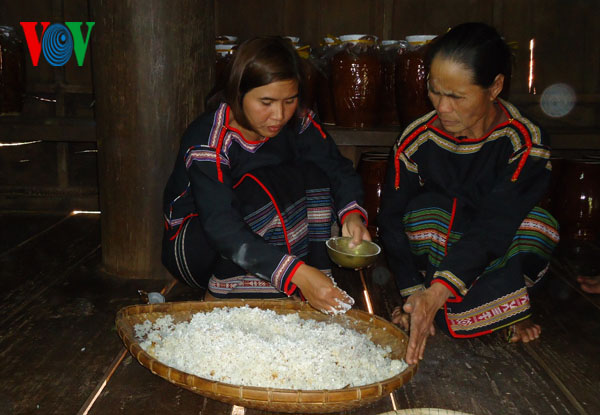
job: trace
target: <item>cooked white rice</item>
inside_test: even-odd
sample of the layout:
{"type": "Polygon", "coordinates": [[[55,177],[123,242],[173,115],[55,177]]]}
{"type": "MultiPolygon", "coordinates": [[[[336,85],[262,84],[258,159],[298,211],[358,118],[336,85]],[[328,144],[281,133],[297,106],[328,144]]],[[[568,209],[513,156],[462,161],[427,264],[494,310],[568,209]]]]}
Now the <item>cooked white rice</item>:
{"type": "Polygon", "coordinates": [[[296,314],[279,315],[275,311],[247,307],[217,308],[210,312],[194,314],[189,322],[174,323],[170,315],[160,318],[154,323],[147,320],[142,324],[135,325],[135,332],[142,348],[156,359],[173,368],[204,378],[236,385],[302,390],[337,389],[364,385],[385,380],[405,370],[408,365],[402,360],[395,360],[388,357],[392,349],[374,344],[366,335],[335,323],[304,320],[296,314]]]}

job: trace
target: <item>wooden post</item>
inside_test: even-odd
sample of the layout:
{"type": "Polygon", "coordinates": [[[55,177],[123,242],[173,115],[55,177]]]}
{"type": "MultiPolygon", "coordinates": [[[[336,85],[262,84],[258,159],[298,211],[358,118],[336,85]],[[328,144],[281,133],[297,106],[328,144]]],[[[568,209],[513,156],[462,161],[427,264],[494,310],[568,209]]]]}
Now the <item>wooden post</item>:
{"type": "Polygon", "coordinates": [[[201,113],[205,96],[209,91],[214,75],[214,0],[180,0],[173,2],[161,0],[91,0],[91,20],[96,22],[92,34],[93,77],[95,90],[101,218],[102,268],[108,273],[129,278],[167,278],[167,272],[161,265],[160,256],[163,227],[162,210],[162,192],[173,165],[181,136],[187,125],[201,113]]]}

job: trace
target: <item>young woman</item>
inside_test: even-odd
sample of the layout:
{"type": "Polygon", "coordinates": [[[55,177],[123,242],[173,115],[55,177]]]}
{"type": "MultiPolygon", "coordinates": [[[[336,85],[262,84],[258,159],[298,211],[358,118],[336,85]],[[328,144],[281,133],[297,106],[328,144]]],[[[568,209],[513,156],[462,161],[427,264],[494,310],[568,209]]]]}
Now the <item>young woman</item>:
{"type": "Polygon", "coordinates": [[[314,113],[303,107],[304,78],[300,59],[291,45],[280,37],[252,38],[240,46],[233,59],[225,89],[210,100],[216,107],[194,121],[184,134],[175,167],[166,187],[164,197],[166,231],[163,240],[163,263],[172,274],[189,285],[206,288],[212,297],[283,297],[297,294],[304,297],[314,307],[325,312],[344,309],[353,302],[332,280],[325,242],[331,235],[332,222],[340,220],[343,235],[352,237],[354,243],[371,239],[366,228],[366,213],[360,205],[363,197],[360,179],[349,161],[341,156],[334,142],[317,121],[314,113]]]}
{"type": "Polygon", "coordinates": [[[512,341],[530,341],[540,336],[541,328],[529,320],[531,312],[527,287],[540,279],[547,269],[550,255],[558,241],[557,223],[549,213],[535,206],[543,194],[549,182],[551,168],[547,138],[540,128],[499,96],[510,73],[511,55],[509,48],[494,28],[482,23],[466,23],[455,27],[432,43],[429,52],[430,71],[428,81],[429,97],[435,110],[413,122],[400,136],[394,148],[378,220],[384,249],[405,301],[404,307],[394,310],[394,321],[411,330],[406,361],[412,364],[423,358],[427,337],[435,332],[433,320],[455,337],[471,337],[486,334],[504,327],[511,327],[512,341]]]}

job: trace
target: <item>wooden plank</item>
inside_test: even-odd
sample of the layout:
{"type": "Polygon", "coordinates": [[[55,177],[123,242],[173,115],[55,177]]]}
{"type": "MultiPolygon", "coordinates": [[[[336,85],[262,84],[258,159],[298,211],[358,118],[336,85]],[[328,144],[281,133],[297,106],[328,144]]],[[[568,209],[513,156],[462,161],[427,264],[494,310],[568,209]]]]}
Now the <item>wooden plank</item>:
{"type": "Polygon", "coordinates": [[[106,389],[102,392],[88,413],[89,415],[118,414],[142,415],[160,413],[170,414],[179,413],[190,413],[212,415],[230,415],[232,406],[227,404],[205,398],[192,392],[176,386],[153,374],[147,369],[142,366],[128,354],[111,378],[106,389]]]}
{"type": "Polygon", "coordinates": [[[338,146],[377,146],[390,147],[394,144],[400,133],[399,129],[366,130],[361,130],[332,126],[326,126],[326,130],[331,136],[338,146]]]}
{"type": "MultiPolygon", "coordinates": [[[[88,120],[73,121],[66,119],[57,119],[18,121],[10,123],[0,117],[0,141],[8,143],[35,140],[67,142],[95,142],[95,122],[88,120]]],[[[326,129],[338,145],[371,146],[392,146],[401,132],[399,129],[387,129],[359,130],[340,127],[330,125],[326,125],[326,129]]],[[[559,149],[578,148],[600,148],[599,132],[595,129],[585,128],[579,128],[574,130],[565,131],[549,129],[552,139],[553,147],[559,149]]]]}
{"type": "Polygon", "coordinates": [[[434,407],[466,412],[471,414],[482,415],[501,414],[505,415],[538,414],[578,414],[576,410],[567,400],[541,367],[523,352],[521,345],[509,345],[503,336],[495,334],[476,339],[459,340],[439,333],[428,341],[426,356],[415,376],[405,387],[396,392],[398,406],[402,408],[434,407]]]}
{"type": "MultiPolygon", "coordinates": [[[[577,293],[579,299],[590,303],[600,310],[600,296],[588,293],[582,291],[579,284],[576,280],[578,274],[575,266],[572,262],[565,258],[561,258],[560,260],[554,260],[552,263],[552,274],[561,280],[564,285],[559,289],[561,290],[560,295],[567,297],[574,294],[571,293],[577,293]]],[[[559,286],[560,284],[556,283],[555,285],[559,286]]]]}
{"type": "MultiPolygon", "coordinates": [[[[474,339],[453,339],[444,334],[439,333],[429,340],[425,361],[421,363],[416,375],[407,385],[394,392],[394,404],[399,408],[437,407],[477,414],[578,414],[577,402],[571,403],[556,380],[561,378],[565,382],[561,372],[556,379],[546,371],[544,364],[531,356],[521,344],[508,344],[502,332],[474,339]]],[[[194,395],[152,375],[132,359],[126,367],[119,368],[90,413],[126,413],[141,414],[158,405],[164,411],[180,411],[201,408],[201,413],[230,414],[233,408],[194,395]],[[133,402],[141,402],[137,407],[133,402]]],[[[365,273],[365,279],[375,313],[388,319],[393,308],[401,302],[391,274],[383,271],[383,260],[365,273]]],[[[357,308],[366,310],[361,279],[356,271],[334,267],[333,271],[337,284],[355,298],[357,308]]],[[[393,410],[392,399],[384,398],[373,405],[344,413],[372,415],[393,410]]],[[[169,299],[197,299],[201,297],[201,290],[190,290],[182,285],[177,285],[169,299]]],[[[563,359],[566,348],[551,346],[551,350],[563,359]]],[[[246,409],[245,415],[267,415],[268,412],[246,409]]]]}
{"type": "Polygon", "coordinates": [[[13,210],[20,209],[24,211],[67,212],[74,210],[99,211],[98,190],[81,187],[76,187],[65,189],[60,189],[55,187],[51,187],[43,189],[24,189],[20,188],[12,189],[8,187],[0,186],[0,210],[13,210]]]}
{"type": "Polygon", "coordinates": [[[65,215],[48,213],[11,211],[0,214],[0,229],[2,229],[2,238],[0,238],[0,257],[10,249],[12,249],[46,231],[50,228],[57,225],[60,221],[65,219],[65,215]]]}
{"type": "Polygon", "coordinates": [[[424,0],[395,0],[392,36],[396,39],[404,39],[407,35],[426,34],[443,34],[448,28],[460,23],[470,21],[481,21],[491,23],[493,6],[491,2],[487,2],[467,0],[462,1],[456,0],[451,2],[424,0]]]}
{"type": "Polygon", "coordinates": [[[285,5],[283,1],[273,0],[257,0],[252,2],[252,7],[247,7],[248,3],[244,0],[215,1],[215,33],[218,35],[236,35],[242,41],[254,36],[275,35],[293,35],[284,32],[284,24],[283,11],[285,5]]]}
{"type": "Polygon", "coordinates": [[[380,40],[392,39],[393,18],[394,4],[394,0],[383,0],[382,3],[384,4],[380,4],[381,9],[381,13],[382,39],[380,40]]]}
{"type": "Polygon", "coordinates": [[[95,125],[94,119],[80,118],[58,118],[60,117],[46,118],[14,117],[4,116],[0,118],[0,141],[9,143],[14,142],[25,142],[35,140],[74,142],[96,142],[95,125]]]}
{"type": "Polygon", "coordinates": [[[532,295],[536,319],[542,327],[542,341],[531,342],[523,349],[542,366],[549,376],[553,377],[565,395],[578,409],[579,414],[593,414],[600,413],[600,397],[598,393],[600,385],[600,360],[598,356],[598,340],[600,336],[600,308],[584,298],[579,291],[574,289],[559,275],[559,271],[554,268],[539,292],[532,295]]]}
{"type": "Polygon", "coordinates": [[[94,256],[79,266],[70,270],[65,277],[56,269],[53,275],[62,282],[52,285],[26,307],[13,314],[8,324],[4,323],[0,328],[0,358],[4,364],[0,367],[0,396],[4,401],[4,405],[12,410],[4,413],[56,413],[75,414],[93,390],[115,354],[122,350],[122,344],[114,329],[114,316],[119,308],[141,301],[137,289],[160,290],[163,281],[139,280],[133,281],[109,277],[97,271],[100,258],[98,251],[94,256]]]}
{"type": "Polygon", "coordinates": [[[0,256],[0,283],[4,289],[0,292],[0,324],[5,324],[9,322],[23,309],[36,302],[41,295],[51,286],[62,283],[62,279],[66,277],[65,270],[73,267],[99,248],[99,220],[98,216],[74,215],[61,222],[56,226],[26,244],[0,256]]]}
{"type": "MultiPolygon", "coordinates": [[[[2,319],[0,326],[0,360],[4,363],[0,369],[0,407],[3,413],[75,413],[93,389],[97,380],[110,362],[112,355],[123,348],[114,330],[114,316],[121,306],[141,301],[137,289],[153,290],[160,289],[159,281],[129,281],[109,277],[98,271],[99,251],[98,217],[76,215],[59,220],[33,237],[20,236],[21,242],[0,255],[0,281],[3,287],[0,303],[2,319]]],[[[9,215],[2,214],[2,221],[16,224],[9,215]]],[[[8,234],[16,234],[22,228],[14,226],[8,234]]]]}
{"type": "MultiPolygon", "coordinates": [[[[474,339],[454,339],[447,335],[439,332],[435,336],[429,339],[425,359],[420,365],[416,375],[408,384],[394,393],[398,408],[434,407],[454,410],[475,414],[519,414],[578,413],[576,406],[571,403],[553,377],[546,372],[543,366],[531,359],[524,351],[522,345],[507,344],[502,332],[474,339]]],[[[402,303],[391,274],[384,265],[385,261],[381,257],[376,266],[366,272],[366,282],[375,313],[385,318],[389,318],[394,307],[402,303]]],[[[567,349],[552,349],[561,355],[567,349]]]]}

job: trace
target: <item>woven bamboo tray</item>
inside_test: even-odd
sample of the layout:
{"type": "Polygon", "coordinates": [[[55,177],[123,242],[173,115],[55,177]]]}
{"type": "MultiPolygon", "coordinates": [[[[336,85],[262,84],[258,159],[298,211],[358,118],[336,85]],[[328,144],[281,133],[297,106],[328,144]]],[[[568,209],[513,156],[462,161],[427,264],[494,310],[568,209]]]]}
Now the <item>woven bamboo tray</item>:
{"type": "Polygon", "coordinates": [[[116,326],[119,334],[127,348],[136,359],[153,373],[176,385],[212,399],[236,405],[270,411],[305,413],[328,413],[348,410],[372,403],[389,394],[409,381],[416,372],[417,366],[412,364],[403,372],[393,377],[380,382],[362,386],[335,390],[296,390],[239,386],[210,380],[192,375],[167,366],[152,357],[141,348],[135,337],[134,326],[147,320],[153,321],[167,314],[171,315],[175,323],[190,320],[192,315],[198,312],[208,312],[217,307],[240,307],[246,305],[263,309],[270,309],[280,314],[298,313],[301,318],[335,322],[362,333],[368,333],[374,343],[383,346],[389,346],[392,350],[391,357],[395,359],[404,358],[408,341],[407,335],[391,323],[383,319],[358,310],[350,310],[346,314],[335,316],[328,316],[315,310],[306,303],[295,301],[267,300],[240,300],[190,302],[180,302],[130,306],[119,310],[116,319],[116,326]]]}

